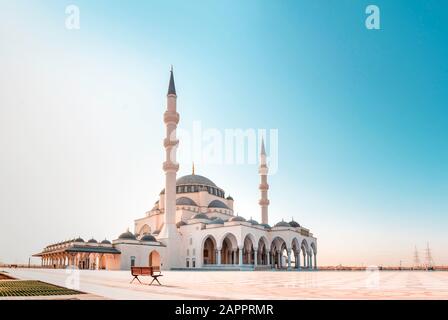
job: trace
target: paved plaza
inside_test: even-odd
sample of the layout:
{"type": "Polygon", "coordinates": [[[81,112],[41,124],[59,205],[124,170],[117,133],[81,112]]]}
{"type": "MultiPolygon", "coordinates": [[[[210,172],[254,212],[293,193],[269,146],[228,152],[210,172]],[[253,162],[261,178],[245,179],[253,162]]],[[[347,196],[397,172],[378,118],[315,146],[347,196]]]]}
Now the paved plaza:
{"type": "MultiPolygon", "coordinates": [[[[57,285],[70,287],[79,283],[78,290],[107,299],[286,299],[448,299],[448,272],[402,271],[385,271],[377,272],[355,271],[305,271],[299,272],[273,271],[255,272],[233,271],[165,271],[161,278],[162,286],[140,284],[136,281],[130,284],[132,278],[129,271],[96,271],[82,270],[74,272],[65,270],[35,269],[2,269],[11,275],[23,280],[39,280],[57,285]]],[[[141,280],[147,284],[151,280],[146,277],[141,280]]]]}

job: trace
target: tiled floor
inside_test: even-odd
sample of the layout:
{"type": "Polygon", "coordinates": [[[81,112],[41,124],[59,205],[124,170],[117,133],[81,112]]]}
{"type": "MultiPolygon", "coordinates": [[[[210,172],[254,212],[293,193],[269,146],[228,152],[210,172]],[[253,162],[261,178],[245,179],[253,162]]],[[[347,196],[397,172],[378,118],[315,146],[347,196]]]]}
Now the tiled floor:
{"type": "MultiPolygon", "coordinates": [[[[226,271],[222,272],[210,271],[187,272],[183,271],[169,271],[163,272],[164,276],[160,278],[163,286],[149,286],[140,284],[136,281],[130,285],[131,276],[129,271],[79,271],[75,272],[63,270],[16,269],[7,271],[12,275],[21,279],[35,279],[59,285],[71,287],[82,291],[112,299],[448,299],[448,272],[400,271],[367,272],[357,271],[278,272],[272,271],[248,272],[226,271]]],[[[144,284],[149,282],[149,278],[142,278],[144,284]]]]}

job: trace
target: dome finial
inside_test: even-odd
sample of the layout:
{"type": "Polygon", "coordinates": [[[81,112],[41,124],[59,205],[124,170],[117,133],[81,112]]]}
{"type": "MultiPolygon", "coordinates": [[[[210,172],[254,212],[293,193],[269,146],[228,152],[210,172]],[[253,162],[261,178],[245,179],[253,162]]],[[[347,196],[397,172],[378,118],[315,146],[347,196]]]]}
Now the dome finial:
{"type": "Polygon", "coordinates": [[[193,161],[192,166],[192,175],[195,175],[195,166],[193,161]]]}

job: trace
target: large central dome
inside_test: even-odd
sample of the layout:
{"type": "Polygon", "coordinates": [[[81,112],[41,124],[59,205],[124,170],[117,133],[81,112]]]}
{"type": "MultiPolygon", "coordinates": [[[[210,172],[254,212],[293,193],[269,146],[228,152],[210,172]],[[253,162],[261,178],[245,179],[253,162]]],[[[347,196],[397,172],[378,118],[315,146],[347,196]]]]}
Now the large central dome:
{"type": "MultiPolygon", "coordinates": [[[[187,193],[193,193],[202,191],[206,191],[210,194],[223,198],[224,198],[225,192],[209,179],[203,176],[194,174],[183,176],[177,179],[176,184],[176,194],[187,193]]],[[[165,189],[161,190],[161,194],[165,194],[165,189]]]]}
{"type": "Polygon", "coordinates": [[[193,175],[188,175],[181,177],[177,179],[176,184],[177,186],[184,185],[201,185],[208,186],[217,187],[216,184],[209,179],[205,177],[200,175],[192,174],[193,175]]]}

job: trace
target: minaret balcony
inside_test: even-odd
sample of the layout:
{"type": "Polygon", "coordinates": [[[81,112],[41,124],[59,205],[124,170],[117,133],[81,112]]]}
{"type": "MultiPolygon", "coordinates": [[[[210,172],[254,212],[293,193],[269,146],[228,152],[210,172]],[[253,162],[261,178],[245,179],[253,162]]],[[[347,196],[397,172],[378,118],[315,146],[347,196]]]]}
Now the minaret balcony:
{"type": "Polygon", "coordinates": [[[264,191],[269,189],[269,185],[266,183],[263,183],[259,184],[259,190],[263,190],[264,191]]]}
{"type": "Polygon", "coordinates": [[[264,206],[268,206],[270,203],[271,202],[267,199],[260,199],[259,201],[259,205],[264,206]]]}
{"type": "Polygon", "coordinates": [[[179,164],[178,163],[174,163],[170,161],[165,161],[163,164],[163,170],[166,172],[177,172],[179,168],[179,164]]]}
{"type": "Polygon", "coordinates": [[[179,113],[175,112],[167,111],[164,114],[164,121],[166,124],[171,123],[179,124],[178,123],[180,118],[179,113]]]}
{"type": "Polygon", "coordinates": [[[163,144],[164,142],[164,147],[166,148],[170,147],[174,147],[178,145],[180,140],[176,139],[165,138],[163,144]]]}

